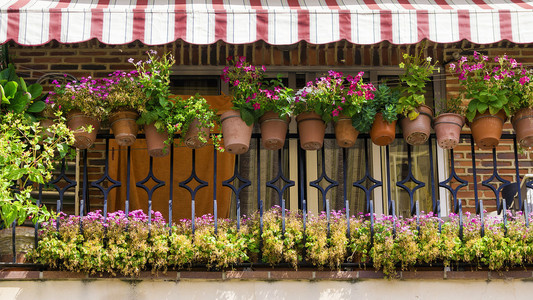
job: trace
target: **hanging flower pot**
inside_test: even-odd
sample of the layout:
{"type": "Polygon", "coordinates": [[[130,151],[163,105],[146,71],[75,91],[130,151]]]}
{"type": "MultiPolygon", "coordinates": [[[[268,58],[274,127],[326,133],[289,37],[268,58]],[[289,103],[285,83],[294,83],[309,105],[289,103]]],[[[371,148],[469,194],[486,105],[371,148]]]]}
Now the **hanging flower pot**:
{"type": "Polygon", "coordinates": [[[435,118],[434,123],[434,128],[436,135],[438,144],[441,148],[446,149],[452,149],[459,143],[460,135],[463,126],[465,122],[465,117],[461,115],[453,113],[444,113],[435,118]]]}
{"type": "Polygon", "coordinates": [[[334,127],[335,131],[335,135],[338,146],[344,148],[349,148],[355,145],[356,140],[359,133],[359,131],[354,128],[352,124],[352,119],[346,116],[342,115],[339,116],[339,120],[335,123],[334,127]]]}
{"type": "Polygon", "coordinates": [[[253,127],[253,124],[248,126],[240,117],[240,111],[231,110],[227,111],[221,115],[221,121],[222,133],[224,141],[224,146],[226,150],[230,153],[235,154],[242,154],[248,151],[253,127]]]}
{"type": "Polygon", "coordinates": [[[503,125],[507,119],[504,111],[500,110],[497,114],[491,115],[488,111],[482,114],[477,113],[473,120],[469,125],[471,129],[474,140],[479,148],[484,149],[491,149],[497,146],[503,130],[503,125]]]}
{"type": "Polygon", "coordinates": [[[91,147],[96,139],[97,133],[100,127],[100,122],[97,118],[90,116],[84,114],[79,111],[71,111],[67,117],[67,124],[68,128],[72,131],[75,137],[75,142],[73,146],[79,149],[86,149],[91,147]],[[89,130],[89,126],[91,126],[93,130],[89,130]]]}
{"type": "Polygon", "coordinates": [[[125,146],[125,147],[133,145],[135,143],[138,130],[138,126],[136,121],[139,116],[137,112],[133,111],[126,110],[124,111],[117,111],[110,115],[109,120],[111,127],[112,131],[119,146],[125,146]]]}
{"type": "Polygon", "coordinates": [[[317,150],[322,148],[325,134],[326,125],[320,116],[320,115],[314,112],[307,112],[299,114],[296,118],[298,125],[298,131],[300,139],[300,145],[302,149],[307,150],[317,150]]]}
{"type": "Polygon", "coordinates": [[[373,143],[379,146],[386,146],[393,142],[395,137],[396,120],[390,123],[383,119],[383,116],[381,112],[378,112],[375,117],[370,133],[370,136],[373,143]]]}
{"type": "Polygon", "coordinates": [[[267,112],[259,119],[261,132],[262,142],[263,147],[269,150],[279,150],[284,146],[289,122],[290,120],[288,116],[283,119],[281,119],[278,114],[272,111],[267,112]]]}
{"type": "Polygon", "coordinates": [[[193,149],[197,149],[202,147],[207,144],[207,140],[209,136],[210,131],[208,127],[203,127],[198,119],[194,118],[189,126],[187,131],[184,137],[184,142],[187,147],[193,149]],[[200,140],[200,137],[204,137],[205,141],[200,140]]]}
{"type": "Polygon", "coordinates": [[[533,108],[525,108],[516,112],[516,114],[512,117],[511,121],[514,129],[515,130],[518,143],[523,147],[533,147],[533,108]]]}
{"type": "Polygon", "coordinates": [[[165,143],[169,138],[168,134],[167,132],[159,133],[153,123],[144,126],[144,130],[146,138],[146,142],[149,155],[153,157],[161,157],[166,156],[169,152],[170,146],[165,143]]]}
{"type": "Polygon", "coordinates": [[[431,108],[425,105],[421,105],[417,108],[420,114],[413,121],[408,118],[403,118],[399,121],[403,132],[403,136],[406,142],[411,145],[420,145],[425,143],[428,139],[430,134],[431,128],[431,123],[433,115],[433,112],[431,108]]]}

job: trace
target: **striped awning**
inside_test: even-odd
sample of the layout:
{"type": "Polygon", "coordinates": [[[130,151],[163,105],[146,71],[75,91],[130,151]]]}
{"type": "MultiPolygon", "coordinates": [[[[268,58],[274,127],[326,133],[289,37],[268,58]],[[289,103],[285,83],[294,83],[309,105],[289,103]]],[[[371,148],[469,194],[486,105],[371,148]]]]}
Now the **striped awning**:
{"type": "Polygon", "coordinates": [[[19,45],[42,45],[54,39],[62,43],[77,43],[95,38],[106,44],[125,44],[138,40],[147,45],[165,44],[180,39],[193,44],[210,44],[222,40],[228,43],[241,44],[263,40],[270,44],[281,45],[292,44],[303,40],[315,44],[329,43],[345,39],[356,44],[374,44],[386,40],[395,44],[411,44],[426,39],[440,43],[449,43],[465,39],[475,43],[483,44],[507,40],[517,43],[533,43],[533,0],[299,0],[0,0],[0,44],[12,40],[19,45]]]}

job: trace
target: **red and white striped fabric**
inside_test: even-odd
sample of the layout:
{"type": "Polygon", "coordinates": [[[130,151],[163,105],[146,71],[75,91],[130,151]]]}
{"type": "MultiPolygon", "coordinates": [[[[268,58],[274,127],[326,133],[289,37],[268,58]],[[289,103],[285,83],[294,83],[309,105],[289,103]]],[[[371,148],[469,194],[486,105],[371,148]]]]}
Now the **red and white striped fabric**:
{"type": "Polygon", "coordinates": [[[21,45],[39,45],[54,40],[64,43],[77,43],[95,38],[106,44],[125,44],[137,40],[149,45],[165,44],[180,39],[193,44],[210,44],[220,40],[235,44],[250,43],[259,40],[278,45],[291,44],[304,40],[314,44],[328,43],[344,39],[356,44],[373,44],[386,40],[396,44],[410,44],[425,39],[441,43],[456,42],[464,39],[481,44],[507,40],[518,43],[533,43],[533,0],[323,0],[92,0],[0,0],[0,43],[12,40],[21,45]]]}

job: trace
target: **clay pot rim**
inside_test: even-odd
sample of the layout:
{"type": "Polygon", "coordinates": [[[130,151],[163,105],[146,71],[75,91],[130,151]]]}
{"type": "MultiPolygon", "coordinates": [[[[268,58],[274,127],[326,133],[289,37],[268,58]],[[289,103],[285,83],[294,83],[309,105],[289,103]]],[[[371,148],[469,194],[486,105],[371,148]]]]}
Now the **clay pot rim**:
{"type": "Polygon", "coordinates": [[[443,113],[433,118],[432,126],[434,129],[435,125],[442,124],[455,124],[462,128],[465,124],[466,120],[465,116],[457,113],[443,113]],[[455,123],[450,121],[444,122],[440,122],[437,120],[443,117],[449,117],[447,116],[452,116],[461,118],[462,122],[461,124],[459,123],[455,123]]]}
{"type": "Polygon", "coordinates": [[[267,111],[269,112],[265,112],[259,119],[259,124],[266,122],[275,121],[273,122],[282,121],[288,124],[290,123],[290,116],[288,116],[288,115],[283,118],[280,118],[278,113],[276,113],[272,111],[267,111]],[[275,113],[276,117],[268,118],[264,119],[265,115],[270,112],[275,113]]]}
{"type": "Polygon", "coordinates": [[[476,114],[472,122],[469,121],[468,118],[465,118],[465,122],[467,126],[471,128],[471,124],[477,120],[481,118],[493,117],[497,118],[505,123],[508,119],[508,118],[503,109],[499,111],[495,114],[490,114],[488,108],[486,112],[482,114],[478,112],[476,114]],[[501,114],[503,114],[503,118],[499,118],[501,117],[497,116],[501,114]]]}
{"type": "MultiPolygon", "coordinates": [[[[425,104],[422,104],[418,106],[417,109],[418,111],[418,108],[423,107],[427,108],[430,112],[430,114],[425,112],[419,111],[419,115],[424,115],[430,118],[431,119],[433,119],[434,115],[434,112],[432,108],[425,104]]],[[[409,117],[403,116],[405,115],[400,115],[400,118],[399,116],[398,121],[408,118],[409,117]]],[[[379,112],[377,113],[382,113],[380,112],[379,112]]],[[[418,116],[417,117],[418,119],[418,116]]],[[[416,118],[415,119],[416,121],[416,118]]]]}
{"type": "Polygon", "coordinates": [[[520,121],[527,118],[533,118],[533,109],[532,107],[528,107],[526,108],[522,108],[515,112],[515,113],[511,118],[511,122],[514,128],[516,122],[520,121]],[[522,118],[516,119],[516,115],[520,113],[519,112],[523,113],[526,111],[530,111],[530,114],[523,116],[520,117],[522,118]]]}
{"type": "Polygon", "coordinates": [[[298,123],[309,120],[320,120],[325,123],[326,123],[319,114],[313,111],[314,112],[303,112],[297,115],[296,118],[295,118],[298,123]]]}
{"type": "Polygon", "coordinates": [[[66,118],[67,120],[73,117],[74,116],[81,115],[85,117],[93,119],[99,122],[101,121],[101,118],[95,116],[89,115],[88,115],[84,113],[79,110],[72,110],[67,113],[66,118]]]}

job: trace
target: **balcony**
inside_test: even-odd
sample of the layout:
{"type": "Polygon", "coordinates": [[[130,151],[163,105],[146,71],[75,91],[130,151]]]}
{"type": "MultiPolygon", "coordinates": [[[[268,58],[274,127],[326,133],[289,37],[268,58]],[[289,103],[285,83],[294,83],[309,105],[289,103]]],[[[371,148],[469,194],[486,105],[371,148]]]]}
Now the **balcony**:
{"type": "MultiPolygon", "coordinates": [[[[202,215],[211,214],[209,225],[216,235],[222,218],[232,219],[237,229],[254,213],[261,233],[264,229],[264,217],[272,206],[278,207],[282,236],[286,234],[286,222],[289,214],[297,214],[302,226],[304,242],[312,220],[323,210],[321,225],[329,238],[332,231],[330,227],[337,220],[345,220],[346,237],[352,240],[354,231],[359,230],[353,220],[358,219],[370,229],[369,248],[375,243],[375,234],[387,228],[392,230],[392,236],[396,237],[396,224],[408,220],[420,231],[420,220],[427,218],[427,213],[446,219],[450,213],[457,215],[454,220],[460,239],[466,238],[464,232],[473,229],[466,222],[476,219],[483,224],[487,208],[500,216],[506,235],[512,214],[517,212],[515,221],[530,214],[532,200],[530,193],[533,183],[530,176],[525,174],[530,164],[518,151],[514,134],[504,133],[500,146],[492,151],[478,151],[469,134],[462,134],[461,152],[444,151],[436,146],[434,134],[426,145],[414,147],[406,145],[399,133],[391,146],[381,147],[373,146],[368,135],[360,134],[355,148],[345,149],[337,147],[332,133],[328,133],[322,150],[306,152],[298,148],[298,135],[290,132],[284,149],[275,152],[262,149],[259,134],[253,133],[250,151],[242,155],[220,154],[209,146],[199,150],[179,149],[171,152],[167,158],[150,158],[142,147],[117,148],[111,134],[103,133],[98,135],[100,142],[93,149],[80,151],[75,162],[63,161],[58,174],[48,185],[39,187],[35,197],[39,204],[45,203],[55,211],[83,217],[97,210],[102,210],[104,214],[122,209],[126,215],[134,210],[161,211],[166,222],[183,224],[188,218],[191,234],[195,234],[202,215]],[[393,216],[385,218],[388,227],[375,227],[381,214],[393,216]],[[55,192],[53,201],[47,200],[55,192]],[[471,217],[464,212],[478,214],[471,217]]],[[[264,241],[260,240],[258,258],[241,261],[231,267],[314,267],[305,254],[294,261],[265,262],[262,258],[264,241]]],[[[17,260],[19,250],[7,241],[19,242],[16,233],[26,229],[14,226],[5,237],[8,253],[3,255],[10,260],[1,266],[46,267],[17,260]]],[[[361,261],[355,262],[347,256],[340,259],[338,266],[344,269],[361,266],[361,261]]],[[[157,215],[147,213],[148,228],[158,228],[153,222],[157,215]]],[[[30,232],[36,233],[43,225],[38,223],[30,232]]],[[[374,262],[367,259],[362,263],[370,267],[374,262]]],[[[485,236],[485,229],[483,225],[477,230],[485,236]]],[[[198,263],[194,267],[206,268],[206,264],[198,263]]],[[[39,238],[30,235],[36,246],[39,238]]],[[[141,134],[137,137],[141,143],[145,136],[141,134]]],[[[525,227],[529,226],[529,219],[525,217],[525,227]]],[[[431,265],[447,265],[441,261],[431,265]]]]}

